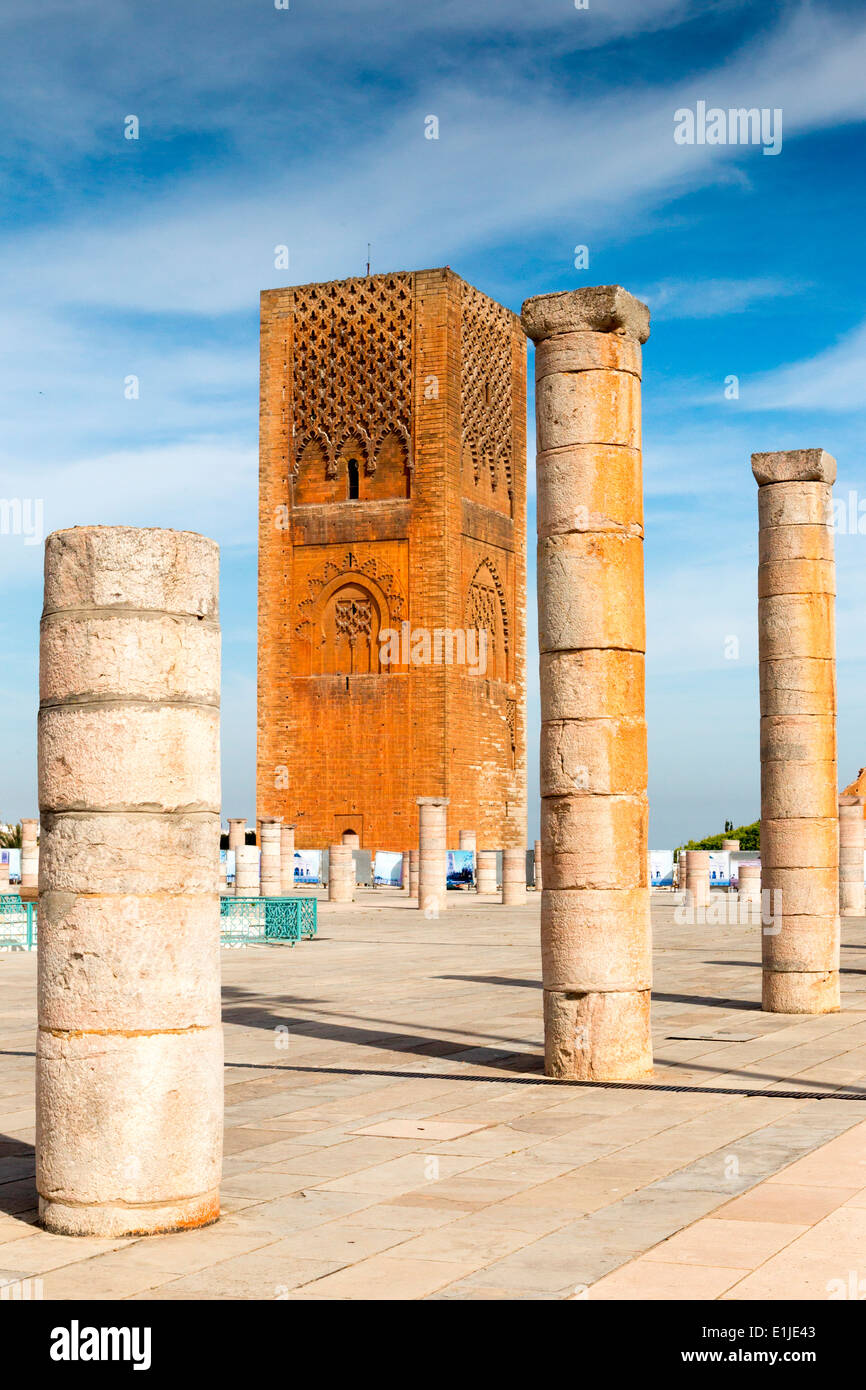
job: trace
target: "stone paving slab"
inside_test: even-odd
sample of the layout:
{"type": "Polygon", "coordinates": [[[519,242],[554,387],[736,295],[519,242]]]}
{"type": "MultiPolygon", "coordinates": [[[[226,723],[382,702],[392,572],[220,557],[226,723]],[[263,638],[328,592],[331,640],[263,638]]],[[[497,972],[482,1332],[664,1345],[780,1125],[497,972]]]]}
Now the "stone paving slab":
{"type": "Polygon", "coordinates": [[[537,897],[511,909],[463,894],[438,921],[428,921],[400,895],[376,890],[346,909],[321,902],[319,937],[295,948],[258,946],[224,952],[226,1152],[222,1219],[202,1231],[105,1244],[47,1235],[36,1227],[32,1148],[35,955],[0,955],[0,1267],[6,1280],[40,1276],[48,1299],[566,1299],[578,1297],[725,1298],[794,1296],[828,1281],[820,1229],[837,1236],[836,1264],[844,1264],[866,1214],[866,1181],[853,1137],[866,1117],[866,919],[844,919],[843,1013],[819,1018],[766,1015],[760,1012],[760,941],[755,929],[737,925],[684,926],[675,921],[672,895],[655,893],[655,1075],[646,1082],[604,1086],[546,1081],[543,1075],[537,897]],[[852,1239],[831,1225],[843,1212],[852,1239]]]}
{"type": "Polygon", "coordinates": [[[862,1256],[866,1247],[866,1123],[862,1121],[731,1201],[590,1285],[583,1295],[596,1300],[720,1299],[724,1301],[813,1299],[818,1300],[864,1299],[866,1290],[862,1256]]]}

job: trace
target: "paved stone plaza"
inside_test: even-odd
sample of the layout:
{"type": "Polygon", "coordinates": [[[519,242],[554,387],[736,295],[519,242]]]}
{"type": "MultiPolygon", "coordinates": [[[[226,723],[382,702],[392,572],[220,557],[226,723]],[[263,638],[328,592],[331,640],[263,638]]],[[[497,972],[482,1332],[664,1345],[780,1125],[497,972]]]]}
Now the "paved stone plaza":
{"type": "Polygon", "coordinates": [[[842,1014],[790,1016],[762,1013],[758,928],[677,925],[671,893],[655,893],[654,1074],[651,1082],[587,1084],[544,1079],[537,896],[509,909],[453,892],[442,919],[428,922],[406,896],[361,890],[353,908],[320,903],[319,938],[297,945],[223,951],[223,1011],[226,1039],[226,1147],[221,1220],[207,1229],[144,1239],[100,1240],[47,1234],[35,1228],[34,1121],[35,954],[0,955],[0,1280],[41,1279],[45,1299],[305,1299],[826,1298],[860,1266],[866,1232],[866,918],[843,920],[842,1014]]]}

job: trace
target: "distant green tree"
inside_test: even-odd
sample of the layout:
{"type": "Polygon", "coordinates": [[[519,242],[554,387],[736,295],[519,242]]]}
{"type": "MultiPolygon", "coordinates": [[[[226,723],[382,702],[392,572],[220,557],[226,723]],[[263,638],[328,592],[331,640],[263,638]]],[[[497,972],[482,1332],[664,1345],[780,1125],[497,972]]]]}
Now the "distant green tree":
{"type": "Polygon", "coordinates": [[[744,825],[734,828],[731,822],[726,822],[725,831],[719,834],[709,836],[699,840],[693,840],[686,843],[677,850],[677,854],[682,850],[721,850],[723,839],[739,839],[741,851],[757,852],[760,848],[760,820],[748,825],[744,825]]]}

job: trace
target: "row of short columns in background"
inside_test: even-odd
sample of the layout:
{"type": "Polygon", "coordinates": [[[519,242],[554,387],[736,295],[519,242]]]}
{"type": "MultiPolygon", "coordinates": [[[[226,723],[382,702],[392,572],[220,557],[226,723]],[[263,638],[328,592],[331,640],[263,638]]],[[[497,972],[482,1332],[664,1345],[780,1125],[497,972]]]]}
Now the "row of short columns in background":
{"type": "MultiPolygon", "coordinates": [[[[276,818],[265,818],[260,825],[261,849],[246,844],[246,819],[232,817],[229,821],[228,849],[235,854],[235,878],[234,893],[238,896],[257,896],[268,897],[289,896],[295,891],[294,876],[295,827],[276,818]]],[[[225,861],[221,861],[221,889],[224,894],[232,892],[227,886],[225,861]]]]}
{"type": "MultiPolygon", "coordinates": [[[[292,879],[286,866],[294,863],[294,826],[286,826],[275,820],[261,822],[262,853],[255,847],[244,843],[246,821],[230,819],[229,848],[234,849],[236,868],[235,892],[237,896],[277,896],[276,845],[275,827],[279,827],[280,894],[289,895],[295,890],[292,879]],[[232,840],[234,826],[235,845],[232,840]]],[[[352,902],[354,893],[352,847],[345,842],[329,847],[329,863],[337,863],[338,886],[332,889],[333,871],[329,872],[329,901],[352,902]],[[346,882],[350,884],[352,892],[348,894],[346,882]]],[[[520,848],[503,849],[503,901],[513,904],[525,900],[525,851],[520,848]]],[[[496,851],[475,851],[477,867],[477,892],[483,895],[498,894],[496,851]]],[[[408,870],[408,892],[411,897],[419,897],[418,877],[420,862],[420,849],[403,857],[408,870]]],[[[474,832],[460,831],[461,850],[474,849],[474,832]]],[[[222,892],[230,891],[225,885],[225,861],[221,865],[222,892]]],[[[443,855],[443,877],[447,869],[447,856],[443,855]]]]}

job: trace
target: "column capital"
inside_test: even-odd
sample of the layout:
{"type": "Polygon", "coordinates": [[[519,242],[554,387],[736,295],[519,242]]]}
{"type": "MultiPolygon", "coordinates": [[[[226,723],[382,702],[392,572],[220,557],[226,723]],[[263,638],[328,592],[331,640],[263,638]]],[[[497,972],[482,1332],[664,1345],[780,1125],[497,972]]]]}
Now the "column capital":
{"type": "Polygon", "coordinates": [[[419,797],[415,799],[419,806],[425,805],[446,806],[450,805],[450,798],[444,797],[419,797]]]}
{"type": "Polygon", "coordinates": [[[648,339],[650,331],[650,315],[648,307],[619,285],[584,288],[534,296],[525,301],[522,311],[522,322],[525,333],[536,343],[553,336],[583,331],[613,333],[629,337],[642,344],[648,339]]]}
{"type": "Polygon", "coordinates": [[[824,450],[819,448],[757,453],[752,454],[751,459],[753,475],[760,486],[783,482],[818,482],[831,485],[836,481],[837,467],[836,459],[824,450]]]}

